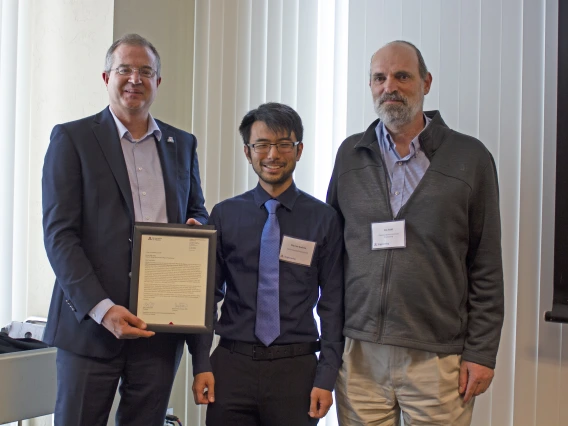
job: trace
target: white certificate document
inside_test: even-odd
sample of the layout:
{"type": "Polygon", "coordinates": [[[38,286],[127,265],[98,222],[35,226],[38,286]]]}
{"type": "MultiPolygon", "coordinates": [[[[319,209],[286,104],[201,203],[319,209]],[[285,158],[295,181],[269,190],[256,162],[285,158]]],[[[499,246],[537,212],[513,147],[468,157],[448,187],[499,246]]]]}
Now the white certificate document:
{"type": "Polygon", "coordinates": [[[316,244],[315,242],[306,240],[299,239],[287,236],[283,236],[279,260],[306,266],[310,266],[311,264],[316,244]]]}
{"type": "Polygon", "coordinates": [[[401,248],[406,247],[405,226],[405,220],[400,220],[398,221],[390,221],[386,222],[372,223],[372,245],[371,249],[374,250],[401,248]]]}
{"type": "Polygon", "coordinates": [[[138,292],[138,305],[137,316],[147,323],[177,325],[204,325],[206,302],[209,239],[205,238],[199,238],[163,235],[156,236],[147,234],[142,236],[141,245],[138,292]]]}

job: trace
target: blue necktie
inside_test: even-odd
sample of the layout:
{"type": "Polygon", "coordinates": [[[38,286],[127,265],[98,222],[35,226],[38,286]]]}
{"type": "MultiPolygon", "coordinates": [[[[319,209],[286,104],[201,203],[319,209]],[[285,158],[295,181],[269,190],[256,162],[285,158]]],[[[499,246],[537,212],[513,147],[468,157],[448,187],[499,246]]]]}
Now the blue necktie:
{"type": "Polygon", "coordinates": [[[280,203],[276,200],[272,199],[265,202],[265,207],[269,214],[263,229],[261,238],[259,264],[259,274],[257,296],[257,303],[255,333],[262,343],[268,346],[280,335],[279,290],[279,262],[280,228],[276,214],[276,210],[280,207],[280,203]]]}

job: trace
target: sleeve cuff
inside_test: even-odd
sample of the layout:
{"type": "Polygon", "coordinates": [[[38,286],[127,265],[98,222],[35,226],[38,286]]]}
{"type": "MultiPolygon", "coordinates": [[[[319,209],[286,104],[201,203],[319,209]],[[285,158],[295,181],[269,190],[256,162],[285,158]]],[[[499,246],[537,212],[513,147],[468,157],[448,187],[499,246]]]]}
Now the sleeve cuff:
{"type": "Polygon", "coordinates": [[[192,357],[193,376],[205,372],[211,372],[212,370],[210,360],[210,354],[213,336],[211,335],[189,335],[186,339],[189,351],[192,357]]]}
{"type": "Polygon", "coordinates": [[[211,365],[209,360],[209,356],[207,353],[207,357],[204,359],[201,357],[193,355],[192,357],[193,375],[194,376],[201,373],[207,372],[211,372],[212,370],[211,365]]]}
{"type": "Polygon", "coordinates": [[[110,308],[115,305],[111,300],[107,298],[98,303],[95,307],[90,310],[88,315],[99,324],[101,324],[102,320],[110,308]]]}
{"type": "Polygon", "coordinates": [[[491,358],[481,354],[474,352],[468,351],[466,348],[462,354],[462,360],[478,364],[493,369],[495,368],[496,360],[495,358],[491,358]]]}
{"type": "Polygon", "coordinates": [[[325,366],[318,365],[316,372],[316,375],[313,386],[319,388],[331,391],[334,389],[338,374],[338,370],[334,368],[325,366]]]}

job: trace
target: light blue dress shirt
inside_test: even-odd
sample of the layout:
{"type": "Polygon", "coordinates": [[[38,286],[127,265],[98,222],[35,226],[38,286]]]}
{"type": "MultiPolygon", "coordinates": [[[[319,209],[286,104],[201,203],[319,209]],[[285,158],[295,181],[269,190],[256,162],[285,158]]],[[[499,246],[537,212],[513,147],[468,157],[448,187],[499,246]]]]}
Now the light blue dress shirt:
{"type": "MultiPolygon", "coordinates": [[[[394,219],[402,206],[406,203],[418,185],[429,166],[430,162],[422,149],[418,138],[419,134],[410,142],[410,153],[402,159],[396,150],[395,145],[387,129],[381,120],[376,128],[377,139],[381,151],[382,157],[387,169],[389,178],[389,185],[390,201],[394,219]]],[[[431,120],[424,115],[425,123],[424,130],[428,125],[431,120]]]]}
{"type": "Polygon", "coordinates": [[[161,141],[162,134],[153,117],[149,115],[147,132],[142,138],[135,140],[127,129],[114,114],[110,109],[116,124],[128,173],[133,200],[135,221],[140,222],[154,222],[167,223],[167,218],[165,192],[162,169],[156,145],[155,140],[161,141]]]}

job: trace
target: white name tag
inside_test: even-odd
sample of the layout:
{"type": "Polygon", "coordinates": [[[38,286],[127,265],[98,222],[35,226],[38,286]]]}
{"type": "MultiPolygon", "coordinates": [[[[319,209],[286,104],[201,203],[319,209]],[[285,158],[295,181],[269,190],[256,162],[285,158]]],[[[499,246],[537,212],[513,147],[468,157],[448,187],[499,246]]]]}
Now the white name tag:
{"type": "Polygon", "coordinates": [[[402,248],[406,247],[405,224],[404,219],[399,221],[393,221],[376,223],[372,223],[372,250],[376,250],[398,248],[402,248]]]}
{"type": "Polygon", "coordinates": [[[311,266],[312,259],[316,244],[315,242],[294,238],[287,236],[283,236],[283,237],[279,259],[283,261],[307,266],[311,266]]]}

